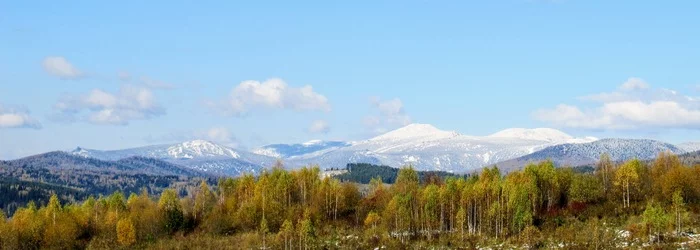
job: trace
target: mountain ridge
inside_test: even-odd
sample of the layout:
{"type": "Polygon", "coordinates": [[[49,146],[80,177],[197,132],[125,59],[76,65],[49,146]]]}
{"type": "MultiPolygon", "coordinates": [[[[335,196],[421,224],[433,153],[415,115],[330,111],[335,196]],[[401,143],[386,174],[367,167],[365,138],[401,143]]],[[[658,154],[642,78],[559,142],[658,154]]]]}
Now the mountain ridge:
{"type": "MultiPolygon", "coordinates": [[[[293,144],[271,144],[249,151],[222,146],[210,141],[196,140],[171,144],[158,145],[119,150],[104,151],[81,148],[77,148],[71,153],[102,159],[117,160],[133,156],[151,157],[211,174],[236,176],[245,173],[259,173],[263,169],[271,166],[279,159],[283,160],[287,168],[296,168],[311,165],[318,165],[324,168],[341,168],[350,163],[365,163],[398,167],[411,164],[419,170],[428,171],[466,172],[493,164],[502,164],[557,145],[581,145],[585,146],[598,141],[606,142],[610,140],[590,137],[574,137],[556,129],[546,128],[509,128],[484,136],[465,135],[454,131],[446,131],[429,124],[414,123],[365,140],[351,142],[314,140],[293,144]]],[[[633,147],[624,144],[608,146],[606,150],[618,150],[625,147],[639,157],[648,157],[649,152],[642,150],[647,145],[658,145],[663,142],[649,140],[637,144],[633,147]]],[[[584,164],[590,162],[592,157],[585,155],[568,155],[561,151],[562,162],[567,163],[584,164]]],[[[687,148],[692,148],[695,144],[688,144],[683,147],[669,144],[658,148],[669,149],[678,153],[688,152],[687,148]]]]}
{"type": "Polygon", "coordinates": [[[346,142],[338,141],[331,141],[313,140],[304,143],[294,144],[272,144],[261,147],[253,150],[252,152],[258,154],[278,158],[286,158],[304,155],[314,153],[320,151],[339,148],[342,147],[350,146],[350,143],[346,142]]]}
{"type": "Polygon", "coordinates": [[[325,167],[334,168],[342,167],[348,163],[367,163],[394,166],[412,165],[419,170],[430,170],[454,172],[464,172],[490,164],[528,154],[549,146],[569,142],[575,139],[579,141],[594,140],[588,139],[575,138],[557,130],[549,129],[541,133],[530,133],[530,129],[519,129],[520,134],[512,133],[506,135],[502,133],[495,136],[473,136],[461,134],[453,131],[444,131],[428,124],[410,124],[403,127],[363,141],[358,141],[349,146],[320,154],[295,157],[286,161],[294,166],[302,166],[312,164],[318,164],[325,167]],[[529,136],[522,136],[523,133],[529,136]]]}
{"type": "Polygon", "coordinates": [[[672,144],[648,139],[627,139],[607,138],[587,143],[576,143],[563,144],[551,146],[524,156],[497,163],[495,164],[504,170],[513,169],[521,167],[527,164],[544,160],[552,160],[557,166],[574,166],[591,165],[598,161],[601,154],[607,153],[613,161],[623,161],[635,158],[642,160],[654,159],[661,152],[669,151],[675,154],[681,154],[686,153],[686,151],[672,144]]]}
{"type": "Polygon", "coordinates": [[[194,170],[216,175],[225,175],[236,176],[245,173],[258,173],[265,167],[270,166],[276,160],[275,158],[234,149],[208,141],[202,140],[192,140],[179,143],[156,145],[125,149],[103,151],[79,147],[69,153],[71,154],[105,160],[115,161],[130,157],[147,157],[162,160],[194,170]]]}

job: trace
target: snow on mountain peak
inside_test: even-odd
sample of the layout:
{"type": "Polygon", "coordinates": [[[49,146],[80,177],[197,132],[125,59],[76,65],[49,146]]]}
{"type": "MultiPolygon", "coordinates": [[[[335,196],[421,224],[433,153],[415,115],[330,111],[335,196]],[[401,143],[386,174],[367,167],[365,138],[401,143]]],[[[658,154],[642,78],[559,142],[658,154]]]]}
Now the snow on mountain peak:
{"type": "Polygon", "coordinates": [[[84,149],[79,146],[77,148],[72,151],[71,150],[71,154],[76,155],[83,157],[89,157],[89,151],[88,151],[84,149]]]}
{"type": "Polygon", "coordinates": [[[567,143],[576,144],[584,143],[588,143],[596,141],[600,140],[599,139],[595,137],[588,136],[586,137],[578,138],[574,138],[567,141],[567,143]]]}
{"type": "Polygon", "coordinates": [[[186,158],[190,159],[192,158],[205,156],[208,157],[215,157],[219,156],[224,157],[236,158],[236,159],[240,157],[238,153],[231,149],[227,147],[223,146],[204,140],[193,140],[178,144],[168,147],[167,151],[169,156],[176,158],[186,158]]]}
{"type": "Polygon", "coordinates": [[[196,139],[196,140],[187,141],[182,143],[183,145],[200,146],[205,145],[210,146],[215,145],[215,144],[209,141],[200,139],[196,139]]]}
{"type": "Polygon", "coordinates": [[[379,140],[389,140],[406,139],[422,137],[434,138],[436,139],[449,137],[453,137],[459,135],[458,133],[451,131],[444,131],[437,128],[429,124],[420,124],[414,123],[398,129],[389,132],[371,139],[369,139],[374,141],[379,140]]]}

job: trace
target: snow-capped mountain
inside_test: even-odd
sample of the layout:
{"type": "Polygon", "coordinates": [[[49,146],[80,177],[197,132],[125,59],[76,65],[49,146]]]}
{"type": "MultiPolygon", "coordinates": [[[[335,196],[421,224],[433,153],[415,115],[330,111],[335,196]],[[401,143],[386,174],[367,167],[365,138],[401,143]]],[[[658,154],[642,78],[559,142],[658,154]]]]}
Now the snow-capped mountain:
{"type": "Polygon", "coordinates": [[[203,140],[194,140],[175,144],[150,146],[128,149],[107,151],[91,150],[79,147],[72,151],[72,154],[101,159],[116,160],[132,156],[141,156],[162,159],[190,159],[207,157],[239,158],[240,156],[237,152],[230,148],[207,141],[203,140]]]}
{"type": "Polygon", "coordinates": [[[243,151],[239,151],[225,146],[202,140],[194,140],[175,144],[150,146],[119,150],[114,150],[106,151],[87,149],[79,147],[70,152],[75,155],[113,161],[135,156],[149,157],[166,161],[200,171],[214,174],[231,175],[235,176],[244,173],[258,173],[263,167],[270,166],[275,162],[275,158],[243,151]]]}
{"type": "Polygon", "coordinates": [[[366,140],[353,142],[327,141],[316,140],[298,144],[273,144],[256,149],[252,152],[230,148],[207,141],[197,140],[174,144],[150,146],[120,150],[104,151],[80,148],[74,149],[71,154],[114,161],[133,156],[141,156],[159,159],[200,171],[209,173],[235,176],[244,173],[259,173],[263,167],[272,166],[277,159],[282,159],[287,167],[292,168],[310,165],[318,165],[322,168],[343,168],[349,163],[368,163],[399,167],[411,164],[419,170],[438,170],[454,172],[467,172],[489,165],[498,164],[504,168],[521,166],[531,161],[537,161],[550,158],[562,165],[575,165],[588,164],[597,160],[601,152],[608,152],[615,160],[636,157],[642,159],[654,158],[659,152],[668,150],[675,153],[683,153],[699,149],[700,144],[684,144],[677,146],[651,140],[599,139],[591,137],[576,138],[558,130],[546,128],[527,129],[521,128],[506,129],[487,136],[471,136],[452,131],[444,131],[427,124],[412,124],[366,140]]]}
{"type": "Polygon", "coordinates": [[[403,141],[412,140],[424,140],[422,141],[436,140],[460,136],[460,134],[454,131],[443,131],[429,124],[411,124],[406,126],[375,137],[368,141],[381,142],[403,141]]]}
{"type": "Polygon", "coordinates": [[[321,152],[326,152],[351,145],[349,143],[340,141],[329,141],[313,140],[299,144],[275,144],[264,146],[253,151],[253,153],[278,158],[287,158],[321,152]]]}
{"type": "Polygon", "coordinates": [[[598,139],[594,137],[575,138],[561,131],[555,129],[547,128],[537,128],[533,129],[517,128],[509,128],[511,129],[506,129],[493,134],[489,135],[489,137],[516,138],[529,140],[548,141],[554,143],[559,143],[563,142],[572,143],[584,143],[594,141],[598,139]]]}
{"type": "Polygon", "coordinates": [[[676,146],[686,151],[686,152],[690,152],[699,151],[700,149],[700,142],[687,142],[685,143],[677,144],[676,146]]]}
{"type": "Polygon", "coordinates": [[[681,154],[687,151],[671,144],[647,139],[603,139],[592,142],[586,143],[570,143],[551,146],[527,155],[496,164],[503,169],[509,169],[518,168],[530,163],[550,159],[556,164],[560,166],[568,165],[573,166],[588,165],[593,164],[599,160],[601,154],[608,153],[613,161],[622,161],[635,158],[645,160],[654,158],[661,152],[669,151],[676,154],[681,154]]]}
{"type": "Polygon", "coordinates": [[[522,156],[550,146],[565,143],[590,142],[596,138],[574,138],[560,131],[549,129],[511,129],[502,131],[489,136],[470,136],[451,131],[444,131],[427,124],[410,124],[410,125],[364,141],[356,142],[349,146],[340,148],[321,154],[302,155],[286,159],[287,165],[298,166],[317,164],[325,168],[332,168],[343,167],[348,163],[360,162],[365,163],[382,164],[397,167],[410,164],[420,170],[439,170],[455,172],[465,172],[490,164],[522,156]]]}
{"type": "Polygon", "coordinates": [[[167,152],[168,156],[174,158],[185,159],[189,159],[207,157],[228,157],[236,159],[240,158],[240,155],[235,151],[227,147],[215,144],[211,142],[202,140],[195,140],[182,143],[168,147],[167,152]]]}

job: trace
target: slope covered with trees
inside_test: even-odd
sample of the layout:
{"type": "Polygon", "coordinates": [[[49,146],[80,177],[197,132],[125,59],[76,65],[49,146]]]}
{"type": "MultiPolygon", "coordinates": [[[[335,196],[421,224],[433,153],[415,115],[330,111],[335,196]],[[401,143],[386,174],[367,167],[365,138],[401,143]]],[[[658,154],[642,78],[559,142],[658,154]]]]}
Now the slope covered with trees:
{"type": "Polygon", "coordinates": [[[116,191],[139,193],[144,187],[150,194],[157,194],[167,188],[177,188],[179,193],[186,193],[189,187],[196,187],[200,179],[205,179],[215,183],[215,179],[199,172],[167,162],[151,158],[137,157],[131,157],[116,161],[106,161],[78,156],[63,152],[51,152],[11,161],[0,161],[0,208],[7,214],[11,215],[17,207],[25,205],[30,201],[34,201],[39,204],[46,204],[52,193],[57,193],[60,201],[65,202],[81,201],[90,196],[108,195],[116,191]]]}
{"type": "Polygon", "coordinates": [[[700,164],[700,151],[693,151],[695,152],[691,152],[680,155],[679,157],[683,163],[683,164],[687,165],[691,165],[700,164]]]}
{"type": "Polygon", "coordinates": [[[56,194],[62,202],[73,202],[82,201],[87,198],[90,194],[84,190],[75,188],[61,186],[38,182],[24,181],[15,178],[7,177],[0,177],[0,210],[5,211],[3,212],[10,215],[19,207],[24,206],[32,201],[43,206],[47,203],[52,194],[56,194]]]}
{"type": "Polygon", "coordinates": [[[21,208],[9,219],[0,219],[0,245],[6,248],[100,248],[139,247],[165,249],[210,248],[246,249],[251,248],[296,249],[366,249],[380,247],[392,249],[444,247],[453,248],[539,248],[598,249],[651,247],[660,248],[699,247],[695,233],[700,225],[697,212],[700,204],[700,165],[685,166],[675,154],[663,153],[650,164],[635,159],[618,164],[604,154],[598,162],[593,173],[579,173],[570,168],[555,168],[552,162],[544,161],[504,175],[496,167],[485,169],[478,175],[428,179],[421,181],[418,172],[408,166],[398,170],[394,185],[386,186],[379,177],[371,180],[366,195],[359,193],[357,184],[327,177],[321,180],[319,167],[304,168],[290,172],[276,167],[257,176],[247,175],[237,178],[222,178],[213,187],[203,181],[197,189],[182,198],[174,189],[167,189],[156,197],[144,192],[128,195],[118,192],[106,197],[90,198],[80,203],[64,204],[54,195],[45,206],[30,205],[21,208]]]}
{"type": "Polygon", "coordinates": [[[520,168],[529,163],[551,160],[557,166],[583,166],[594,165],[603,152],[607,153],[610,158],[615,161],[623,161],[636,158],[642,160],[652,160],[661,152],[670,152],[678,154],[686,152],[682,149],[672,144],[646,139],[620,139],[608,138],[585,143],[570,143],[551,146],[545,148],[527,155],[497,163],[500,168],[506,172],[511,170],[520,168]]]}
{"type": "MultiPolygon", "coordinates": [[[[382,180],[382,182],[389,184],[393,184],[396,180],[399,169],[387,166],[362,163],[349,163],[346,168],[347,172],[334,177],[340,180],[365,184],[369,184],[373,178],[378,178],[382,180]]],[[[441,171],[418,171],[419,178],[423,181],[434,178],[456,177],[457,175],[452,173],[441,171]]]]}

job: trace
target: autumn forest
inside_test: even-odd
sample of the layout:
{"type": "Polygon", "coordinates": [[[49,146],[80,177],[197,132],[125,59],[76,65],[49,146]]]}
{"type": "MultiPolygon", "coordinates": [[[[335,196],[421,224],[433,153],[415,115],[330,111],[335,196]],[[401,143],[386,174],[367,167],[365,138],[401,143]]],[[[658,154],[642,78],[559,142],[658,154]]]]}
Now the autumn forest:
{"type": "Polygon", "coordinates": [[[184,196],[174,189],[167,189],[156,196],[147,192],[125,194],[118,191],[108,196],[91,197],[79,202],[63,204],[55,194],[44,207],[30,204],[16,210],[12,216],[0,214],[0,249],[78,248],[99,249],[107,248],[208,249],[370,249],[378,248],[397,249],[443,248],[448,249],[493,248],[555,248],[580,249],[700,247],[695,234],[700,226],[700,165],[686,166],[674,154],[662,153],[653,161],[630,160],[625,162],[614,162],[603,153],[593,172],[582,172],[566,167],[557,167],[549,161],[530,164],[517,171],[505,172],[495,166],[467,176],[440,176],[432,174],[421,175],[409,165],[398,170],[394,183],[383,183],[381,178],[373,178],[369,184],[360,184],[331,177],[320,177],[323,171],[317,166],[288,171],[280,166],[271,168],[258,175],[246,175],[236,178],[224,178],[212,185],[203,180],[196,191],[184,196]]]}

